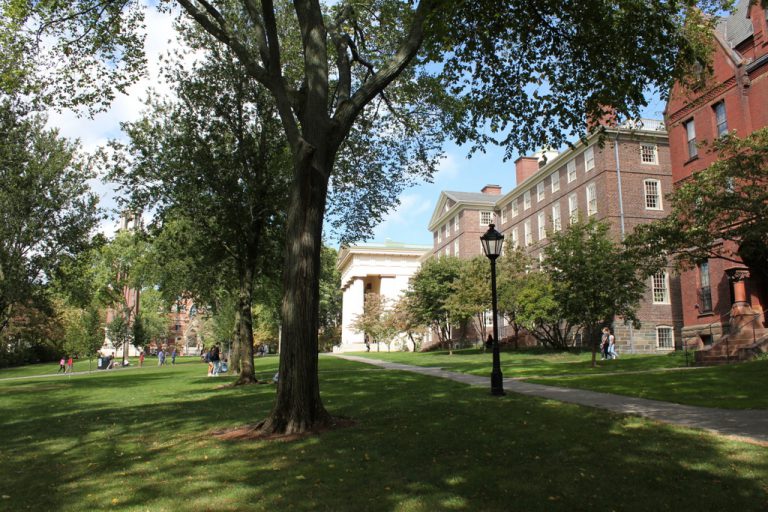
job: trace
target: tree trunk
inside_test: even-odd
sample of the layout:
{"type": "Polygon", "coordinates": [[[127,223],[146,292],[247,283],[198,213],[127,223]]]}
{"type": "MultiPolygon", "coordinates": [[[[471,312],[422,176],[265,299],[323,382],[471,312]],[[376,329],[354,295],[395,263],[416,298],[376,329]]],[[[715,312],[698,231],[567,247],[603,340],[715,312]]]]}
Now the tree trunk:
{"type": "Polygon", "coordinates": [[[243,273],[242,271],[238,301],[238,306],[240,321],[240,373],[238,379],[233,385],[240,385],[256,383],[254,364],[253,341],[253,328],[251,307],[252,303],[253,289],[253,272],[252,268],[249,264],[243,273]]]}
{"type": "Polygon", "coordinates": [[[241,369],[241,335],[240,308],[238,307],[235,313],[235,320],[233,328],[233,345],[231,355],[230,366],[232,373],[237,372],[239,376],[241,369]]]}
{"type": "Polygon", "coordinates": [[[286,246],[283,282],[282,321],[282,341],[276,402],[270,414],[260,426],[263,434],[290,434],[307,432],[330,424],[331,417],[324,407],[320,397],[318,371],[318,327],[320,256],[322,241],[322,227],[328,183],[332,161],[324,166],[316,148],[305,148],[311,155],[296,153],[294,181],[286,228],[286,246]]]}

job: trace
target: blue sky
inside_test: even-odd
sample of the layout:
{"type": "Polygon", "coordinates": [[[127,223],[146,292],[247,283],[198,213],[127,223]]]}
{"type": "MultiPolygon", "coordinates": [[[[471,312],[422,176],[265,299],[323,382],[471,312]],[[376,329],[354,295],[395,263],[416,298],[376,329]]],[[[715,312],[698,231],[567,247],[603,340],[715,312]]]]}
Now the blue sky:
{"type": "MultiPolygon", "coordinates": [[[[413,244],[431,245],[433,239],[426,227],[442,190],[478,192],[487,184],[496,184],[502,187],[503,194],[515,187],[514,159],[504,162],[502,148],[488,147],[485,153],[476,153],[467,159],[467,149],[449,143],[445,147],[445,157],[442,161],[432,183],[424,183],[406,190],[400,196],[400,206],[388,214],[367,243],[383,243],[388,239],[398,242],[413,244]]],[[[162,94],[169,87],[160,80],[158,56],[177,45],[173,36],[172,17],[151,9],[147,11],[147,37],[145,48],[148,56],[149,72],[147,77],[129,89],[128,94],[118,96],[108,111],[98,115],[93,119],[78,116],[72,112],[50,112],[49,125],[58,127],[63,136],[80,139],[83,149],[91,151],[104,144],[110,139],[123,137],[118,124],[137,119],[143,107],[143,101],[150,87],[162,94]]],[[[95,181],[93,185],[105,208],[115,208],[112,187],[95,181]]],[[[661,119],[664,105],[655,99],[644,113],[643,117],[661,119]]],[[[101,230],[110,236],[115,231],[117,223],[112,220],[103,222],[101,230]]]]}

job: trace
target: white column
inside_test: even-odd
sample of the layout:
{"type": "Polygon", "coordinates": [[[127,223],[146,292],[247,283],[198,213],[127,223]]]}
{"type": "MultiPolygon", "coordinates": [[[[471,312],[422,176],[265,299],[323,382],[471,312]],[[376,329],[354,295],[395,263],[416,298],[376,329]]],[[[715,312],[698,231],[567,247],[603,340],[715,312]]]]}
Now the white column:
{"type": "Polygon", "coordinates": [[[352,326],[357,316],[363,314],[364,294],[364,286],[362,278],[356,277],[348,287],[344,291],[342,309],[342,327],[341,346],[335,348],[335,351],[343,352],[354,351],[365,351],[364,334],[356,331],[352,326]]]}

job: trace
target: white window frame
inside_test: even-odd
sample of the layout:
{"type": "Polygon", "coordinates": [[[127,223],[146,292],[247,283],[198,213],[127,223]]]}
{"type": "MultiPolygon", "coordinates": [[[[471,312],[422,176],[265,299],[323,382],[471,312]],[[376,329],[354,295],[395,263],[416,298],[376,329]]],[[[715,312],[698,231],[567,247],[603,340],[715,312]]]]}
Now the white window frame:
{"type": "Polygon", "coordinates": [[[451,231],[451,223],[449,222],[444,226],[445,228],[445,238],[447,241],[450,237],[451,231]]]}
{"type": "Polygon", "coordinates": [[[511,230],[511,236],[510,234],[512,245],[512,247],[516,249],[519,245],[518,233],[518,229],[519,228],[515,227],[511,230]]]}
{"type": "Polygon", "coordinates": [[[540,202],[544,201],[545,197],[545,186],[543,181],[542,181],[537,184],[536,194],[537,196],[537,201],[540,202]]]}
{"type": "Polygon", "coordinates": [[[546,233],[546,214],[543,212],[539,212],[537,216],[538,238],[540,240],[544,240],[547,238],[546,233]]]}
{"type": "Polygon", "coordinates": [[[696,133],[694,119],[691,119],[683,123],[683,128],[685,129],[688,153],[689,160],[695,157],[698,155],[698,150],[696,144],[696,133]]]}
{"type": "Polygon", "coordinates": [[[578,219],[578,198],[576,192],[568,196],[568,202],[569,224],[574,224],[578,219]]]}
{"type": "Polygon", "coordinates": [[[454,256],[459,257],[459,253],[460,245],[458,237],[454,242],[454,256]]]}
{"type": "Polygon", "coordinates": [[[459,230],[459,216],[458,214],[454,217],[453,222],[453,229],[454,233],[458,232],[459,230]]]}
{"type": "Polygon", "coordinates": [[[507,223],[508,219],[507,213],[508,209],[508,206],[506,206],[501,209],[501,223],[502,225],[507,223]]]}
{"type": "Polygon", "coordinates": [[[483,226],[488,226],[488,225],[493,223],[493,212],[491,211],[480,211],[479,220],[480,218],[480,225],[483,226]],[[484,217],[489,221],[485,222],[484,223],[484,217]]]}
{"type": "Polygon", "coordinates": [[[442,242],[442,236],[443,228],[444,227],[440,226],[437,231],[437,242],[440,243],[442,242]]]}
{"type": "Polygon", "coordinates": [[[651,282],[652,302],[655,304],[670,304],[669,281],[669,277],[666,271],[662,270],[662,271],[652,276],[651,277],[651,282]]]}
{"type": "Polygon", "coordinates": [[[526,247],[532,244],[533,240],[532,239],[531,220],[530,218],[525,220],[524,225],[524,243],[526,247]]]}
{"type": "Polygon", "coordinates": [[[585,172],[588,172],[595,168],[595,164],[594,145],[585,150],[584,154],[584,158],[585,172]]]}
{"type": "Polygon", "coordinates": [[[517,197],[512,201],[511,206],[511,217],[514,218],[519,214],[519,210],[518,199],[517,197]]]}
{"type": "Polygon", "coordinates": [[[531,192],[532,191],[528,190],[524,192],[523,199],[523,207],[524,211],[530,209],[532,204],[531,197],[531,192]]]}
{"type": "Polygon", "coordinates": [[[557,202],[552,205],[552,212],[553,232],[558,232],[562,230],[561,217],[560,204],[561,203],[557,202]]]}
{"type": "Polygon", "coordinates": [[[663,210],[662,200],[661,185],[660,180],[651,179],[647,179],[643,181],[644,189],[644,201],[646,210],[663,210]],[[656,188],[654,193],[648,189],[656,188]],[[655,207],[650,203],[655,202],[655,207]]]}
{"type": "Polygon", "coordinates": [[[570,183],[576,180],[577,175],[576,174],[576,164],[575,159],[571,159],[567,164],[566,166],[567,172],[567,182],[570,183]]]}
{"type": "Polygon", "coordinates": [[[551,188],[551,192],[554,193],[558,191],[559,191],[560,187],[559,170],[554,172],[550,175],[551,188]]]}
{"type": "Polygon", "coordinates": [[[640,163],[646,165],[658,165],[658,145],[651,143],[640,143],[640,163]]]}
{"type": "Polygon", "coordinates": [[[659,349],[674,350],[675,344],[674,329],[670,326],[665,325],[661,325],[656,327],[656,344],[659,349]],[[661,331],[663,330],[668,332],[669,336],[668,341],[669,345],[662,345],[662,338],[661,331]]]}
{"type": "Polygon", "coordinates": [[[590,216],[597,214],[598,210],[597,192],[595,183],[589,183],[586,188],[587,208],[587,215],[590,216]]]}

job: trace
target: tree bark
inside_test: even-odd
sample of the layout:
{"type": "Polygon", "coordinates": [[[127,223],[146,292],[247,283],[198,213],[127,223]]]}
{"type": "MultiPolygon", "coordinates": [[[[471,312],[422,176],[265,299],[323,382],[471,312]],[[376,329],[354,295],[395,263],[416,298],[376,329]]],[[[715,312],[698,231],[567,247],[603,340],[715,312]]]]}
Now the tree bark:
{"type": "Polygon", "coordinates": [[[231,353],[230,367],[232,372],[236,372],[240,375],[241,368],[240,364],[241,360],[241,335],[240,308],[238,307],[235,313],[235,320],[233,328],[233,345],[231,353]]]}
{"type": "Polygon", "coordinates": [[[288,213],[285,260],[283,280],[282,325],[282,341],[276,402],[270,414],[261,425],[261,432],[265,434],[290,434],[307,432],[330,424],[331,417],[324,407],[320,397],[318,371],[318,326],[320,255],[322,242],[322,228],[330,169],[315,151],[313,156],[297,154],[295,161],[295,171],[293,195],[288,213]]]}
{"type": "Polygon", "coordinates": [[[233,385],[239,385],[252,384],[257,382],[255,375],[254,365],[253,340],[253,327],[251,307],[253,292],[253,272],[252,268],[249,264],[246,269],[241,273],[241,279],[238,300],[238,305],[240,321],[240,373],[238,379],[233,385]]]}

